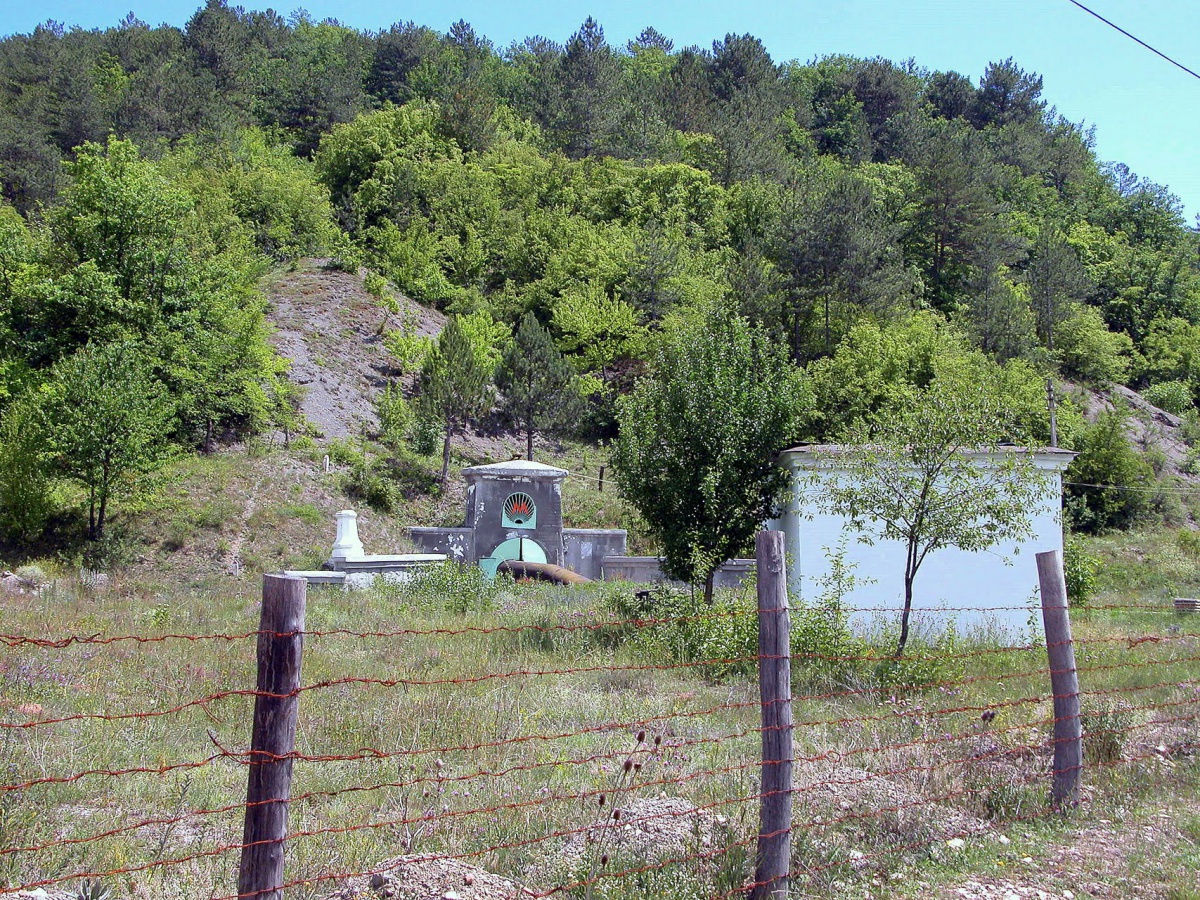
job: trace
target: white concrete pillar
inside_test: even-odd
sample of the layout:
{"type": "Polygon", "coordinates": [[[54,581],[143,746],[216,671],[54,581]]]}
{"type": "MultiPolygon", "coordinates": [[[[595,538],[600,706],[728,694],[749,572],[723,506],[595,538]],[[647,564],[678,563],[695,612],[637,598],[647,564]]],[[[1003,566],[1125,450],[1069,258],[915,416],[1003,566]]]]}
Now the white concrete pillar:
{"type": "Polygon", "coordinates": [[[341,568],[341,564],[348,560],[355,560],[363,558],[365,552],[357,531],[357,513],[352,510],[344,510],[336,513],[336,535],[329,562],[335,570],[341,568]]]}

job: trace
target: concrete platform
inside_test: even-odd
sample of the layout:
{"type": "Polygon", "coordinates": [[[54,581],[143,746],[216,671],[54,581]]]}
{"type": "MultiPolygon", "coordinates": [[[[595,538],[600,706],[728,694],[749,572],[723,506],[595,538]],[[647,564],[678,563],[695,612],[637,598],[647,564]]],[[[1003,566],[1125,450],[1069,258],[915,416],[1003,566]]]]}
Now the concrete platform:
{"type": "Polygon", "coordinates": [[[319,570],[288,570],[283,572],[284,575],[304,578],[311,585],[329,585],[344,586],[347,573],[339,571],[319,570]]]}
{"type": "Polygon", "coordinates": [[[367,572],[380,573],[392,571],[403,571],[447,561],[447,554],[426,553],[422,554],[367,555],[336,561],[335,565],[340,572],[367,572]]]}

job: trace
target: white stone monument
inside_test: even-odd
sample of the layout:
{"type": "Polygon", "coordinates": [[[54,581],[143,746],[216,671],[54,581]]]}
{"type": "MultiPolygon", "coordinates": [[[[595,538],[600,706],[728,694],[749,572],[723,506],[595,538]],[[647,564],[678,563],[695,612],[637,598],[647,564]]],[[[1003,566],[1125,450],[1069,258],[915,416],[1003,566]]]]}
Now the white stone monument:
{"type": "Polygon", "coordinates": [[[357,513],[352,510],[344,510],[336,513],[336,534],[329,563],[333,568],[338,569],[342,568],[341,563],[363,559],[365,552],[357,530],[357,513]]]}

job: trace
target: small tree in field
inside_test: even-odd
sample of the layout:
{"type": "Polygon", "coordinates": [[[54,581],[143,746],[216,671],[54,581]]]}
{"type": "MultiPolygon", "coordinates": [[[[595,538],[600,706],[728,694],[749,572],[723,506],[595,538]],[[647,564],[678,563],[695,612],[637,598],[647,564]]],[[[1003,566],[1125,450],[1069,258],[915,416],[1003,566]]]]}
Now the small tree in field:
{"type": "Polygon", "coordinates": [[[833,462],[840,476],[820,483],[825,510],[845,517],[867,545],[883,539],[905,544],[904,601],[896,658],[902,655],[908,640],[915,578],[928,555],[947,546],[978,553],[1003,542],[1024,539],[1032,534],[1031,510],[1049,487],[1028,453],[1005,451],[999,443],[1012,436],[1001,394],[986,384],[938,378],[908,406],[893,408],[874,422],[851,428],[833,462]]]}
{"type": "Polygon", "coordinates": [[[451,318],[439,336],[438,343],[426,357],[421,371],[419,405],[421,414],[439,422],[443,429],[442,467],[439,481],[444,486],[448,479],[451,441],[453,435],[461,433],[466,425],[487,411],[492,401],[492,372],[477,352],[459,317],[451,318]]]}
{"type": "Polygon", "coordinates": [[[49,385],[46,410],[53,454],[61,471],[84,488],[89,498],[89,539],[98,541],[103,535],[110,498],[120,493],[136,494],[143,477],[160,466],[169,457],[166,440],[174,421],[174,408],[162,386],[151,375],[146,362],[131,343],[101,346],[89,345],[58,364],[49,385]]]}
{"type": "Polygon", "coordinates": [[[525,313],[514,339],[506,349],[496,376],[497,387],[503,392],[500,410],[506,422],[524,432],[526,439],[526,458],[532,461],[534,436],[537,431],[559,431],[570,427],[581,412],[581,404],[575,386],[576,377],[572,368],[555,346],[549,332],[540,325],[533,313],[525,313]]]}
{"type": "Polygon", "coordinates": [[[651,361],[652,374],[618,405],[619,435],[611,458],[621,492],[639,511],[660,543],[665,574],[693,584],[704,582],[706,599],[711,603],[714,572],[723,562],[746,550],[762,523],[773,516],[788,477],[776,463],[778,453],[796,439],[800,422],[812,403],[806,385],[780,349],[741,318],[720,310],[668,332],[651,361]]]}

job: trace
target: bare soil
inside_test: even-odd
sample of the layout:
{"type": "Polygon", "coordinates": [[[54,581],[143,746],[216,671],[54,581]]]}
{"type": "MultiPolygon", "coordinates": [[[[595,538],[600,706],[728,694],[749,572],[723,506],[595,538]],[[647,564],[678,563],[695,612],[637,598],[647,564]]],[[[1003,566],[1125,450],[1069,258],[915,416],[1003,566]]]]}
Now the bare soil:
{"type": "Polygon", "coordinates": [[[268,284],[268,320],[274,330],[271,341],[280,354],[290,361],[289,379],[304,390],[300,409],[317,437],[344,438],[378,426],[372,403],[376,395],[396,373],[382,340],[382,332],[403,327],[406,312],[416,313],[418,334],[435,337],[442,329],[446,317],[396,293],[401,306],[401,315],[388,314],[364,288],[362,276],[330,268],[326,259],[304,259],[268,284]]]}
{"type": "Polygon", "coordinates": [[[1059,898],[1090,898],[1110,900],[1164,900],[1200,895],[1200,872],[1191,872],[1193,895],[1187,895],[1161,883],[1157,873],[1172,866],[1172,855],[1189,840],[1177,827],[1181,811],[1200,812],[1200,801],[1193,801],[1188,808],[1162,808],[1140,816],[1132,821],[1124,819],[1097,820],[1046,847],[1040,854],[1013,857],[1010,874],[1003,876],[973,876],[961,884],[941,888],[937,895],[944,900],[1013,900],[1059,898]]]}

